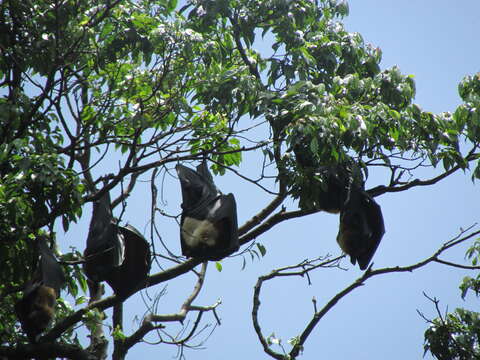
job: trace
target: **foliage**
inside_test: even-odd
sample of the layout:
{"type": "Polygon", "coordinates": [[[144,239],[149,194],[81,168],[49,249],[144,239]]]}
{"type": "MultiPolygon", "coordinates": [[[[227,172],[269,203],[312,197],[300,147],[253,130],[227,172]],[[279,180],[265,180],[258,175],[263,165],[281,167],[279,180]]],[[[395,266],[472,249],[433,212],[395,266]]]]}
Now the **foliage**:
{"type": "Polygon", "coordinates": [[[480,314],[476,312],[470,311],[463,309],[456,309],[456,311],[448,314],[445,318],[435,318],[432,323],[425,333],[425,354],[428,350],[439,360],[455,359],[462,360],[477,359],[480,355],[479,348],[480,334],[480,314]]]}
{"type": "MultiPolygon", "coordinates": [[[[437,308],[438,317],[432,320],[429,320],[430,326],[425,332],[425,343],[424,347],[425,353],[429,352],[439,360],[454,359],[463,360],[476,359],[480,357],[480,313],[461,308],[456,309],[453,313],[441,314],[438,309],[438,302],[434,301],[437,308]]],[[[479,275],[475,279],[467,275],[460,284],[461,296],[464,300],[468,291],[472,290],[478,298],[479,292],[479,275]]],[[[479,240],[477,239],[471,247],[466,251],[466,257],[470,259],[474,267],[478,265],[479,247],[479,240]]]]}
{"type": "MultiPolygon", "coordinates": [[[[368,191],[373,196],[434,183],[458,170],[473,167],[473,177],[479,178],[478,147],[480,136],[480,75],[467,76],[458,87],[464,103],[452,113],[432,114],[413,102],[415,87],[413,76],[404,74],[396,67],[380,70],[381,50],[365,44],[360,34],[347,33],[339,19],[349,14],[346,2],[332,0],[310,1],[194,0],[180,4],[173,0],[62,0],[48,2],[10,0],[0,3],[0,204],[0,261],[4,265],[0,277],[0,341],[6,354],[24,339],[11,309],[24,283],[32,276],[35,259],[32,242],[43,231],[56,241],[56,227],[60,222],[65,230],[81,216],[84,205],[99,198],[105,191],[120,190],[120,196],[112,202],[116,207],[132,193],[141,174],[153,181],[176,163],[208,158],[216,174],[236,170],[247,152],[259,152],[265,157],[255,179],[240,176],[277,197],[240,229],[243,245],[282,221],[319,211],[317,200],[326,178],[316,170],[345,163],[354,164],[362,180],[367,180],[369,168],[382,167],[390,173],[384,184],[368,191]],[[420,166],[439,168],[436,178],[410,180],[420,166]],[[272,213],[289,197],[299,200],[297,212],[272,213]],[[261,44],[269,44],[273,52],[258,51],[261,44]]],[[[68,294],[80,308],[73,309],[65,298],[59,302],[56,326],[44,338],[76,346],[49,348],[62,354],[78,350],[79,343],[73,325],[103,318],[98,312],[121,302],[115,298],[106,298],[95,304],[84,305],[85,278],[77,263],[81,255],[75,249],[61,256],[68,279],[68,294]]],[[[119,322],[113,325],[114,357],[121,358],[150,331],[162,328],[167,321],[182,321],[189,311],[215,311],[216,305],[204,308],[192,307],[193,293],[177,317],[150,315],[133,335],[127,335],[119,322]]],[[[150,287],[193,269],[199,263],[192,259],[150,277],[150,287]]],[[[260,244],[250,254],[264,255],[267,249],[260,244]]],[[[174,343],[181,348],[191,338],[174,343]]],[[[163,214],[152,214],[152,224],[163,214]]],[[[180,261],[166,250],[165,256],[180,261]]],[[[292,346],[303,347],[296,340],[292,346]]]]}

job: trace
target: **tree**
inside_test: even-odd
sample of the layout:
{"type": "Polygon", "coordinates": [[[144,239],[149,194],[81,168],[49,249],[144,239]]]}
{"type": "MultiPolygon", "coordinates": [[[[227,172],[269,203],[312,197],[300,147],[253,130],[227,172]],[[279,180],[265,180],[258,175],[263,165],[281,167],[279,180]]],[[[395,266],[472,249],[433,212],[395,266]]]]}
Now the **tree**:
{"type": "MultiPolygon", "coordinates": [[[[77,247],[60,256],[69,281],[58,306],[56,323],[38,345],[13,345],[26,342],[11,310],[25,282],[31,278],[35,260],[34,239],[46,233],[53,244],[57,242],[60,222],[65,230],[82,215],[82,210],[109,190],[116,194],[113,204],[121,221],[128,222],[128,202],[145,183],[151,194],[149,237],[154,255],[154,266],[149,281],[149,289],[193,270],[201,262],[179,258],[173,240],[162,237],[162,228],[177,225],[178,202],[174,213],[167,212],[158,191],[165,193],[173,165],[207,158],[215,175],[231,173],[265,192],[271,198],[239,228],[244,257],[245,267],[250,255],[261,257],[267,248],[254,240],[281,223],[321,211],[316,200],[322,193],[324,179],[313,176],[312,170],[351,162],[366,179],[377,178],[381,185],[367,188],[370,195],[377,197],[435,184],[459,170],[471,169],[474,177],[478,177],[478,110],[480,78],[476,75],[464,78],[459,89],[464,103],[453,113],[431,114],[413,103],[415,80],[395,67],[380,71],[381,50],[365,45],[360,35],[348,34],[337,20],[349,12],[345,3],[332,1],[257,1],[203,1],[178,5],[173,1],[109,2],[57,1],[53,5],[11,1],[2,3],[1,40],[2,122],[0,207],[2,214],[0,256],[9,271],[1,272],[1,354],[8,356],[86,357],[90,352],[101,358],[104,351],[79,340],[74,326],[85,322],[96,346],[102,335],[96,323],[102,320],[111,327],[114,358],[121,358],[145,336],[159,335],[158,342],[175,344],[181,350],[196,343],[205,311],[217,314],[219,302],[203,306],[191,306],[204,282],[206,264],[194,276],[199,280],[177,314],[165,314],[160,306],[161,296],[151,301],[143,322],[127,332],[121,317],[122,302],[115,295],[85,305],[86,282],[78,262],[83,242],[70,244],[68,231],[62,248],[77,247]],[[259,163],[253,175],[240,172],[242,160],[259,163]],[[193,321],[175,336],[169,322],[193,321]],[[255,51],[260,40],[271,43],[272,54],[255,51]],[[114,307],[114,319],[104,319],[101,311],[114,307]],[[423,167],[434,168],[435,176],[422,177],[423,167]]],[[[342,267],[339,258],[325,257],[311,259],[260,278],[256,286],[253,324],[265,351],[274,358],[286,358],[281,347],[294,358],[300,353],[311,330],[334,303],[370,278],[385,273],[407,271],[441,260],[440,252],[410,267],[371,269],[322,307],[314,301],[315,316],[300,336],[291,339],[291,350],[274,336],[262,333],[258,310],[262,282],[295,269],[306,275],[320,267],[342,267]]],[[[442,252],[456,244],[455,240],[440,248],[442,252]]],[[[468,240],[474,236],[474,229],[461,237],[468,240]]]]}

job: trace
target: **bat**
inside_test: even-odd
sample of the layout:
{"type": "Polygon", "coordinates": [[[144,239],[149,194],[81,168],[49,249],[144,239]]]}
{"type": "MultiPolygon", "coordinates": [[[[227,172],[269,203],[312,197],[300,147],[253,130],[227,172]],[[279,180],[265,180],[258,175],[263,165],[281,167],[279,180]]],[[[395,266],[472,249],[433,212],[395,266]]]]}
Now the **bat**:
{"type": "Polygon", "coordinates": [[[146,240],[137,229],[130,225],[118,226],[119,233],[123,238],[125,246],[125,259],[122,264],[111,273],[106,280],[116,294],[123,298],[127,297],[144,286],[146,282],[150,270],[151,262],[151,254],[148,242],[146,240]]]}
{"type": "Polygon", "coordinates": [[[349,167],[347,162],[341,164],[318,166],[315,162],[310,150],[306,148],[304,143],[298,143],[292,147],[298,164],[301,169],[303,174],[302,178],[309,190],[308,194],[301,193],[299,206],[304,209],[312,207],[316,209],[332,213],[339,213],[346,199],[350,174],[349,167]]]}
{"type": "Polygon", "coordinates": [[[339,166],[335,167],[324,166],[315,174],[323,179],[323,183],[318,190],[315,203],[317,208],[330,213],[339,213],[345,203],[347,194],[349,177],[347,170],[344,168],[339,166]]]}
{"type": "Polygon", "coordinates": [[[118,230],[117,224],[112,215],[110,195],[107,191],[99,200],[94,202],[92,214],[87,241],[87,245],[84,254],[86,261],[84,265],[84,271],[86,275],[91,281],[96,283],[107,280],[113,270],[123,263],[125,256],[125,249],[124,240],[118,230]]]}
{"type": "Polygon", "coordinates": [[[86,248],[84,252],[85,261],[84,270],[87,277],[93,284],[91,289],[96,289],[99,282],[106,281],[118,296],[126,298],[144,285],[149,273],[151,262],[151,255],[148,242],[132,225],[120,226],[112,214],[110,197],[108,191],[98,201],[94,202],[86,248]]]}
{"type": "Polygon", "coordinates": [[[373,257],[385,232],[383,217],[380,207],[368,193],[352,184],[350,187],[347,198],[340,214],[340,220],[339,231],[337,237],[337,241],[342,250],[350,256],[351,262],[354,266],[358,262],[360,269],[365,270],[373,257]]]}
{"type": "Polygon", "coordinates": [[[180,181],[182,193],[182,210],[180,232],[181,245],[183,255],[204,260],[218,261],[239,249],[236,203],[233,194],[224,195],[215,185],[204,160],[195,171],[180,164],[175,167],[180,181]]]}
{"type": "Polygon", "coordinates": [[[39,336],[49,326],[55,315],[55,309],[56,301],[65,282],[65,277],[62,268],[55,258],[53,252],[48,246],[45,237],[41,236],[37,238],[37,249],[39,256],[36,270],[32,279],[26,284],[22,298],[15,304],[15,311],[19,320],[23,330],[32,343],[37,342],[39,336]]]}

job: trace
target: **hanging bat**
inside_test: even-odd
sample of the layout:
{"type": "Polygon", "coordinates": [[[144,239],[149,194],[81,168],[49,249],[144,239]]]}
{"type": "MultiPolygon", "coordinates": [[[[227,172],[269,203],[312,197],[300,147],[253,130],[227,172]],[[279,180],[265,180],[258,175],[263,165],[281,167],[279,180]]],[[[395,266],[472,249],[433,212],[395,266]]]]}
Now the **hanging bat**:
{"type": "Polygon", "coordinates": [[[109,193],[108,192],[93,204],[93,211],[87,241],[87,246],[84,252],[85,261],[84,270],[86,275],[92,283],[91,292],[95,293],[98,289],[98,282],[105,281],[111,286],[115,293],[121,297],[127,297],[144,285],[150,268],[150,251],[148,243],[136,229],[129,225],[124,227],[117,224],[117,220],[113,218],[109,193]]]}
{"type": "Polygon", "coordinates": [[[141,288],[145,285],[149,272],[151,264],[151,255],[149,245],[145,238],[141,235],[139,231],[129,224],[125,226],[118,226],[119,233],[122,237],[125,245],[125,259],[120,267],[116,268],[107,278],[107,282],[118,296],[125,298],[141,288]]]}
{"type": "Polygon", "coordinates": [[[224,195],[216,187],[204,160],[195,171],[180,164],[175,167],[180,181],[182,192],[182,202],[181,229],[180,233],[182,252],[184,256],[208,260],[218,261],[239,249],[236,204],[233,194],[224,195]]]}
{"type": "Polygon", "coordinates": [[[315,162],[311,152],[305,145],[305,142],[300,142],[291,147],[299,166],[302,170],[303,180],[309,189],[308,193],[301,193],[299,206],[304,209],[312,207],[316,209],[332,213],[339,213],[345,201],[347,196],[350,173],[349,162],[341,163],[333,165],[326,165],[320,166],[315,162]]]}
{"type": "Polygon", "coordinates": [[[56,301],[65,282],[65,277],[62,269],[55,258],[52,251],[48,246],[45,237],[41,236],[37,238],[37,247],[39,254],[39,258],[34,277],[26,284],[23,296],[15,305],[15,311],[23,329],[30,341],[33,343],[37,342],[39,335],[49,326],[55,315],[55,309],[56,301]]]}
{"type": "Polygon", "coordinates": [[[351,262],[354,266],[358,262],[360,269],[365,270],[373,257],[380,242],[385,232],[383,217],[380,207],[368,193],[352,184],[350,187],[347,199],[340,213],[340,220],[339,231],[337,237],[337,241],[343,251],[350,256],[351,262]]]}
{"type": "Polygon", "coordinates": [[[317,208],[330,213],[339,213],[345,202],[347,197],[348,188],[348,184],[350,177],[347,169],[343,166],[338,165],[334,167],[328,166],[323,166],[316,175],[323,179],[323,184],[319,187],[315,202],[317,208]]]}
{"type": "Polygon", "coordinates": [[[125,247],[123,238],[119,233],[115,221],[112,216],[110,195],[107,191],[99,200],[93,203],[93,210],[87,240],[87,245],[84,254],[86,261],[84,265],[84,270],[87,277],[92,281],[96,283],[107,280],[112,271],[123,263],[125,255],[125,247]]]}

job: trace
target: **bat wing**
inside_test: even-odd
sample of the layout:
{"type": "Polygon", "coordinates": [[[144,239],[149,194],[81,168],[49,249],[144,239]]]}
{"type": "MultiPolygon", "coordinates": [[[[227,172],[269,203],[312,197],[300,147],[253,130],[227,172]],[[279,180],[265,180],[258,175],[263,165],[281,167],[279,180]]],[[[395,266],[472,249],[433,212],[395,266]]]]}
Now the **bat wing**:
{"type": "Polygon", "coordinates": [[[211,176],[208,171],[208,169],[202,169],[201,173],[179,164],[177,164],[176,169],[180,181],[182,192],[182,208],[188,212],[194,212],[197,207],[200,207],[204,204],[209,202],[213,199],[220,193],[211,180],[211,176]]]}
{"type": "Polygon", "coordinates": [[[352,188],[341,212],[339,230],[337,241],[344,252],[350,256],[353,265],[358,261],[361,270],[365,270],[373,257],[385,231],[384,227],[383,218],[380,207],[365,191],[357,188],[352,188]]]}
{"type": "Polygon", "coordinates": [[[38,237],[38,245],[40,256],[39,265],[39,269],[41,281],[43,285],[54,289],[58,298],[60,294],[60,289],[64,286],[65,282],[65,276],[61,266],[57,261],[52,251],[48,246],[44,237],[38,237]]]}
{"type": "Polygon", "coordinates": [[[130,225],[118,226],[118,230],[122,235],[125,242],[125,259],[120,267],[111,272],[107,279],[107,283],[111,286],[115,293],[121,297],[127,297],[145,285],[150,270],[151,262],[151,254],[148,242],[146,240],[137,229],[130,225]]]}
{"type": "Polygon", "coordinates": [[[84,252],[86,260],[84,267],[85,273],[90,280],[97,282],[105,280],[113,269],[121,265],[124,259],[124,244],[123,237],[119,234],[118,229],[112,215],[110,197],[108,192],[93,204],[93,209],[87,241],[87,246],[84,252]]]}
{"type": "Polygon", "coordinates": [[[334,167],[330,166],[325,166],[319,169],[318,176],[322,179],[322,183],[318,190],[316,198],[316,204],[318,208],[324,211],[332,213],[339,213],[346,200],[349,180],[348,173],[345,166],[338,165],[334,167]]]}
{"type": "Polygon", "coordinates": [[[363,270],[367,267],[374,255],[385,232],[384,222],[381,207],[375,202],[373,198],[366,194],[365,203],[365,214],[370,234],[366,241],[365,247],[365,251],[358,257],[358,262],[361,269],[363,270]]]}

